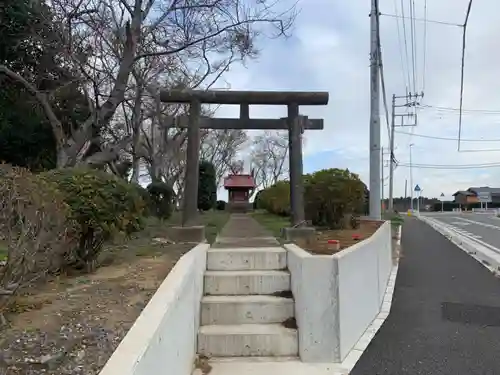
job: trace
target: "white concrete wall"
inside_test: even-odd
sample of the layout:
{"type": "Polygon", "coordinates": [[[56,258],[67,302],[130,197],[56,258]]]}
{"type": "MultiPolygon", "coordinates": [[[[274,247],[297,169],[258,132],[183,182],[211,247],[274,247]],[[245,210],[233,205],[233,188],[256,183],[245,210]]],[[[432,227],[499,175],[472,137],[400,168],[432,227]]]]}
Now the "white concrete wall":
{"type": "Polygon", "coordinates": [[[340,359],[344,359],[370,324],[380,311],[388,281],[392,268],[391,233],[390,223],[386,222],[369,238],[349,248],[334,255],[337,262],[338,272],[338,286],[340,333],[340,359]]]}
{"type": "Polygon", "coordinates": [[[299,355],[303,362],[341,362],[346,356],[379,312],[392,268],[392,251],[390,222],[385,222],[372,237],[332,256],[313,255],[294,245],[284,245],[288,252],[287,263],[291,276],[292,291],[295,299],[296,317],[299,330],[299,355]]]}
{"type": "Polygon", "coordinates": [[[168,373],[179,375],[188,375],[192,373],[196,350],[197,337],[200,315],[200,303],[203,292],[203,277],[206,267],[206,254],[209,244],[200,244],[186,254],[180,259],[154,295],[100,373],[100,375],[146,375],[168,373]]]}
{"type": "Polygon", "coordinates": [[[295,315],[299,331],[299,356],[303,362],[339,362],[339,333],[338,322],[337,275],[336,265],[332,256],[320,255],[312,255],[294,244],[285,245],[288,251],[287,260],[288,268],[291,274],[291,287],[295,302],[295,315]]]}

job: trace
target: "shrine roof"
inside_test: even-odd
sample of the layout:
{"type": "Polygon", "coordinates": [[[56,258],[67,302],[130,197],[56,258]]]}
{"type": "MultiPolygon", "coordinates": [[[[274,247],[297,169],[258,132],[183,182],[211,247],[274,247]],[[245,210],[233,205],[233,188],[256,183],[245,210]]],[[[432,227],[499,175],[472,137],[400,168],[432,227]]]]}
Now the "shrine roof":
{"type": "Polygon", "coordinates": [[[226,189],[231,188],[247,188],[251,189],[256,187],[254,179],[251,175],[247,174],[242,174],[234,175],[235,174],[225,177],[224,182],[224,186],[226,189]]]}

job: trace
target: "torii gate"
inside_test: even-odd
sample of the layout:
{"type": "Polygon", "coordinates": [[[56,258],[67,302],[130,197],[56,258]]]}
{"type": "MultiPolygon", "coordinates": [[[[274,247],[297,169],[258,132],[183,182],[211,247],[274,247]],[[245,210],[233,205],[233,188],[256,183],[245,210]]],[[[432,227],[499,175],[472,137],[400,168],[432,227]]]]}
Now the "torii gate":
{"type": "Polygon", "coordinates": [[[329,92],[231,91],[205,90],[161,90],[160,95],[160,100],[166,103],[189,104],[189,115],[178,116],[175,120],[175,126],[188,129],[187,154],[182,217],[182,227],[175,228],[177,240],[204,241],[204,228],[196,225],[198,212],[197,207],[199,155],[200,141],[200,129],[228,129],[289,130],[290,193],[291,211],[291,224],[293,228],[305,227],[304,203],[303,168],[301,135],[305,129],[320,130],[324,128],[323,119],[309,119],[305,116],[299,115],[299,105],[328,105],[329,92]],[[279,119],[249,119],[249,105],[286,105],[288,109],[288,117],[279,119]],[[240,118],[210,118],[201,116],[201,104],[211,104],[240,105],[240,118]]]}

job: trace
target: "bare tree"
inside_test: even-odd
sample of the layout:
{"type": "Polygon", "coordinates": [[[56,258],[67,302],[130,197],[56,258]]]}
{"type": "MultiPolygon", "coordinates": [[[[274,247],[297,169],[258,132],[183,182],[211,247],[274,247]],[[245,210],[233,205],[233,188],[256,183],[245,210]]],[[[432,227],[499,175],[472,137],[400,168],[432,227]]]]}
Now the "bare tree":
{"type": "MultiPolygon", "coordinates": [[[[180,82],[186,87],[207,86],[207,79],[216,80],[229,68],[231,63],[257,56],[256,46],[260,36],[277,37],[286,35],[295,17],[295,5],[286,10],[280,9],[280,0],[261,0],[250,3],[238,0],[57,0],[51,0],[50,5],[50,16],[41,12],[47,22],[55,25],[51,38],[58,41],[61,47],[59,58],[74,75],[67,81],[78,82],[87,99],[91,114],[73,134],[67,134],[61,121],[55,114],[50,101],[51,93],[43,92],[17,72],[4,65],[0,65],[0,72],[17,81],[37,98],[51,124],[57,146],[57,166],[62,167],[84,163],[101,165],[117,159],[123,149],[128,147],[134,139],[134,148],[139,148],[138,124],[142,122],[140,99],[146,92],[145,87],[153,82],[161,86],[171,87],[180,82]],[[100,151],[88,156],[86,152],[93,143],[100,151]],[[196,76],[200,81],[185,85],[186,77],[196,76]],[[124,120],[126,115],[132,132],[116,131],[127,127],[124,120]],[[149,68],[155,73],[148,76],[141,75],[141,70],[149,68]],[[130,101],[129,106],[122,106],[123,101],[130,101]]],[[[46,6],[40,0],[33,5],[46,6]]]]}
{"type": "Polygon", "coordinates": [[[277,131],[267,131],[254,138],[251,153],[251,159],[254,172],[254,176],[257,186],[261,188],[266,188],[274,184],[279,180],[287,175],[288,171],[288,133],[277,131]]]}
{"type": "Polygon", "coordinates": [[[247,135],[245,131],[241,130],[212,130],[206,132],[203,136],[200,154],[200,158],[211,162],[214,166],[216,170],[216,176],[219,187],[222,182],[223,178],[231,169],[231,165],[240,150],[247,140],[247,135]]]}

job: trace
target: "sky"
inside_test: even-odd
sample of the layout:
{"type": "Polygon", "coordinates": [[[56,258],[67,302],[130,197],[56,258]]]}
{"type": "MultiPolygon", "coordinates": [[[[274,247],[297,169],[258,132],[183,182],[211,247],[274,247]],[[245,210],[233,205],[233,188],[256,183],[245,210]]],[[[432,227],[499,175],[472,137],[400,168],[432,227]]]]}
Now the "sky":
{"type": "MultiPolygon", "coordinates": [[[[493,0],[481,0],[473,3],[467,30],[467,44],[465,60],[463,107],[467,112],[463,115],[460,148],[458,152],[458,111],[435,107],[458,108],[460,93],[462,27],[415,21],[414,39],[415,71],[412,62],[410,21],[406,21],[406,43],[409,59],[407,64],[402,20],[385,15],[401,14],[401,0],[380,0],[381,41],[387,99],[390,116],[392,95],[405,96],[408,85],[413,86],[413,73],[415,72],[415,91],[425,93],[417,110],[418,124],[414,127],[396,128],[395,157],[402,164],[395,169],[395,196],[405,196],[405,180],[410,192],[410,148],[413,165],[413,185],[420,185],[423,196],[438,197],[443,193],[448,200],[455,191],[473,186],[500,186],[500,167],[456,169],[438,169],[422,168],[417,165],[473,165],[500,162],[500,25],[497,21],[500,10],[500,2],[493,0]],[[432,139],[421,135],[449,139],[432,139]]],[[[369,139],[370,93],[369,89],[370,1],[302,0],[292,37],[278,40],[262,40],[259,45],[261,52],[259,58],[242,66],[234,66],[225,76],[225,87],[237,90],[280,90],[329,91],[329,105],[322,107],[301,107],[301,113],[312,118],[325,118],[325,129],[306,131],[304,147],[304,173],[327,168],[346,168],[359,175],[368,186],[369,179],[369,139]]],[[[458,24],[464,23],[468,0],[427,1],[427,19],[458,24]]],[[[286,107],[256,106],[250,109],[252,117],[274,118],[286,116],[286,107]]],[[[381,98],[381,145],[388,150],[389,145],[384,106],[381,98]]],[[[237,107],[221,107],[217,115],[223,117],[238,117],[237,107]]],[[[425,0],[415,0],[415,18],[425,18],[424,9],[425,0]]],[[[403,0],[408,17],[410,0],[403,0]]],[[[388,197],[388,182],[386,178],[384,196],[388,197]]],[[[407,109],[398,107],[397,114],[406,113],[407,109]]],[[[388,176],[389,169],[386,165],[383,176],[388,176]]],[[[406,119],[406,125],[412,123],[411,119],[406,119]]]]}

